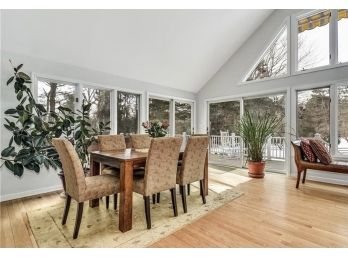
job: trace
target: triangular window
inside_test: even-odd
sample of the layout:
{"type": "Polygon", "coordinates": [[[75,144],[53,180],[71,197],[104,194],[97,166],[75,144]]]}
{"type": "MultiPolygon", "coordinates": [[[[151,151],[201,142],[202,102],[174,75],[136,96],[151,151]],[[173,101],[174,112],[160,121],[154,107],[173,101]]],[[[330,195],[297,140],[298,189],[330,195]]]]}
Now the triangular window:
{"type": "Polygon", "coordinates": [[[258,80],[266,78],[272,78],[286,75],[288,67],[287,66],[287,29],[285,25],[280,31],[259,60],[258,63],[253,66],[253,68],[245,79],[244,81],[249,81],[258,80]]]}

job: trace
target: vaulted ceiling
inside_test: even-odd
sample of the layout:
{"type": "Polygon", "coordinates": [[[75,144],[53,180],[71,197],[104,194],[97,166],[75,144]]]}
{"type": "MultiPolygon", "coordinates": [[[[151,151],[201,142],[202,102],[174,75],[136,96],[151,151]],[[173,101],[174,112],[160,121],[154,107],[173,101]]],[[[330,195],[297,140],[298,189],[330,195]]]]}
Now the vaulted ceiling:
{"type": "Polygon", "coordinates": [[[198,92],[204,85],[262,23],[270,14],[272,10],[4,10],[1,16],[2,36],[2,50],[28,55],[56,62],[68,64],[105,72],[124,77],[189,91],[198,92]]]}

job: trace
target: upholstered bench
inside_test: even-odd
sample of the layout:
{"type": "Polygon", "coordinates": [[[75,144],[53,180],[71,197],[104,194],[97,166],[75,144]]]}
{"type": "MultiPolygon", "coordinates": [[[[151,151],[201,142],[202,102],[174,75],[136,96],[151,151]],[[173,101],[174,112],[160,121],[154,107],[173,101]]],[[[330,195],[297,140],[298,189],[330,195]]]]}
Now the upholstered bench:
{"type": "Polygon", "coordinates": [[[348,162],[337,161],[333,161],[332,163],[326,165],[319,162],[310,162],[306,160],[305,160],[304,156],[300,147],[300,140],[298,141],[293,141],[291,142],[294,150],[294,155],[295,161],[297,168],[297,179],[296,188],[298,188],[301,177],[301,173],[304,172],[302,180],[302,183],[305,183],[307,170],[308,169],[324,171],[348,174],[348,162]]]}

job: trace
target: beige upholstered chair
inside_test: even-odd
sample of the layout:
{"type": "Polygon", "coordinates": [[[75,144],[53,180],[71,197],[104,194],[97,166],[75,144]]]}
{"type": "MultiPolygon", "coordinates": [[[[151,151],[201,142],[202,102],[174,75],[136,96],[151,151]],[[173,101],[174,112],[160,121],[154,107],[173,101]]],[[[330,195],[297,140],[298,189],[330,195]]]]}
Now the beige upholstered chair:
{"type": "Polygon", "coordinates": [[[146,219],[147,223],[147,228],[151,229],[150,203],[150,196],[165,190],[170,190],[172,200],[174,215],[177,216],[176,193],[176,184],[177,162],[179,157],[182,138],[175,138],[167,137],[165,138],[158,138],[152,139],[145,168],[145,173],[143,177],[135,177],[133,184],[133,191],[140,194],[144,197],[146,219]]]}
{"type": "Polygon", "coordinates": [[[66,139],[53,139],[53,143],[59,155],[60,160],[62,164],[66,185],[66,201],[65,208],[62,220],[62,226],[66,223],[71,201],[71,197],[78,202],[74,233],[72,238],[76,239],[78,235],[82,217],[84,201],[98,199],[101,197],[116,194],[120,191],[120,185],[119,180],[116,176],[108,175],[102,175],[89,177],[85,177],[81,162],[71,142],[66,139]]]}
{"type": "Polygon", "coordinates": [[[132,144],[132,148],[136,150],[149,149],[150,147],[151,141],[151,137],[147,134],[130,134],[130,136],[132,144]]]}
{"type": "Polygon", "coordinates": [[[191,136],[188,140],[183,157],[182,164],[178,166],[177,179],[177,183],[180,187],[180,192],[182,196],[183,207],[185,213],[187,212],[186,193],[186,186],[187,184],[189,189],[189,184],[196,181],[200,181],[200,190],[202,198],[204,205],[206,202],[204,193],[204,169],[207,149],[209,142],[209,136],[191,136]]]}

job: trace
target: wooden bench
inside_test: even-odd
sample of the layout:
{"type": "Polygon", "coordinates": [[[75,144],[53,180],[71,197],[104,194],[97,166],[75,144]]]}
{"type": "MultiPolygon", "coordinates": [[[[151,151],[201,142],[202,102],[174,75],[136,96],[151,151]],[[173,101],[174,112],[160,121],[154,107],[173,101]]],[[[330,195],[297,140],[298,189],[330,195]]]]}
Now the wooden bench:
{"type": "Polygon", "coordinates": [[[298,188],[301,177],[301,172],[305,173],[303,174],[302,183],[305,183],[307,170],[308,169],[324,171],[348,174],[348,162],[336,161],[334,161],[330,164],[326,165],[318,162],[314,163],[305,160],[304,155],[300,147],[300,141],[291,141],[294,151],[295,162],[297,167],[297,179],[296,188],[298,188]]]}

